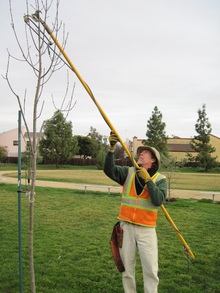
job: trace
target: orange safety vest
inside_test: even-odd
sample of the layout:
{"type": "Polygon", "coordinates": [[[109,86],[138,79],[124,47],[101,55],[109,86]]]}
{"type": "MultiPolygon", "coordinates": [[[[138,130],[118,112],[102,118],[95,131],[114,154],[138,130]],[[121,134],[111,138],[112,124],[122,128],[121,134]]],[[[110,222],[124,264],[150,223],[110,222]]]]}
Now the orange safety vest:
{"type": "MultiPolygon", "coordinates": [[[[139,225],[152,227],[156,227],[156,223],[158,214],[158,207],[153,204],[150,198],[147,186],[144,187],[142,193],[138,196],[135,187],[135,173],[133,167],[129,169],[129,172],[123,187],[122,198],[119,215],[118,214],[118,219],[139,225]]],[[[158,172],[153,175],[154,176],[151,178],[154,183],[166,177],[158,172]]]]}

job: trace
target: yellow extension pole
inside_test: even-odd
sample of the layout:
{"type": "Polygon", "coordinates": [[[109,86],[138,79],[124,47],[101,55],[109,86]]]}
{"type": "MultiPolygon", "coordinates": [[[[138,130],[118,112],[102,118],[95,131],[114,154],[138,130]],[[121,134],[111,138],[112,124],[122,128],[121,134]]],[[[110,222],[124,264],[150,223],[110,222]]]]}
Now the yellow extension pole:
{"type": "MultiPolygon", "coordinates": [[[[103,118],[106,122],[109,127],[118,137],[119,141],[129,157],[133,163],[136,167],[137,168],[139,167],[137,163],[132,156],[130,152],[125,144],[110,121],[101,107],[96,100],[92,92],[89,87],[80,75],[79,73],[73,64],[56,38],[53,34],[51,30],[45,22],[39,17],[39,12],[38,14],[34,13],[34,19],[32,15],[32,17],[35,21],[39,21],[43,26],[47,32],[51,37],[58,48],[70,66],[73,71],[76,75],[87,92],[94,102],[103,118]]],[[[188,254],[195,260],[195,256],[188,245],[170,216],[164,206],[165,205],[160,206],[167,219],[173,227],[184,246],[184,252],[188,254]]],[[[25,19],[27,23],[28,15],[25,19]]]]}

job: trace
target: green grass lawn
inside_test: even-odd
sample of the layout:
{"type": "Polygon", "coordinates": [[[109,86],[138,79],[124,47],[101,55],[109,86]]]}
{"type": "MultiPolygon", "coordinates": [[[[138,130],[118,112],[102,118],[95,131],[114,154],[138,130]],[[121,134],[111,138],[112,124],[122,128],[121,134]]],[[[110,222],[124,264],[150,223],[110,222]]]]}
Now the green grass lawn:
{"type": "MultiPolygon", "coordinates": [[[[113,225],[116,221],[120,200],[120,194],[110,195],[103,193],[88,192],[69,190],[37,187],[35,199],[35,220],[34,243],[36,290],[39,293],[60,293],[69,292],[74,293],[101,292],[116,293],[123,292],[121,281],[121,274],[117,271],[111,256],[109,241],[113,225]]],[[[166,219],[162,211],[160,210],[157,230],[159,243],[159,274],[160,280],[159,293],[215,293],[220,292],[220,281],[219,277],[220,265],[220,252],[219,248],[220,236],[220,205],[207,201],[179,200],[172,203],[165,203],[165,207],[180,230],[196,257],[195,261],[189,260],[183,252],[182,244],[175,232],[166,219]]],[[[19,292],[18,256],[17,185],[10,185],[0,184],[0,236],[1,246],[0,261],[1,265],[0,284],[0,292],[5,293],[19,292]]],[[[23,293],[30,293],[28,250],[28,237],[29,207],[28,198],[22,193],[22,241],[23,293]]],[[[136,275],[138,292],[143,292],[142,276],[140,263],[138,258],[136,275]]]]}

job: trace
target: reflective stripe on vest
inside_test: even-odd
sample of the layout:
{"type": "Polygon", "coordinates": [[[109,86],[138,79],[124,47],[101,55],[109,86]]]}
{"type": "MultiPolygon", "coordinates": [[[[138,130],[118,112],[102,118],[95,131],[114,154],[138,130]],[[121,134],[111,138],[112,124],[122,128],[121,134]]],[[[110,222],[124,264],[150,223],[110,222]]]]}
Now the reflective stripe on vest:
{"type": "MultiPolygon", "coordinates": [[[[140,195],[137,195],[135,184],[135,176],[134,167],[130,168],[127,177],[125,183],[123,187],[123,191],[120,209],[120,212],[118,218],[122,220],[130,222],[136,224],[146,226],[155,227],[158,213],[158,207],[153,204],[150,198],[149,193],[146,185],[145,187],[140,195]]],[[[158,172],[152,177],[152,181],[155,183],[166,177],[158,172]]]]}

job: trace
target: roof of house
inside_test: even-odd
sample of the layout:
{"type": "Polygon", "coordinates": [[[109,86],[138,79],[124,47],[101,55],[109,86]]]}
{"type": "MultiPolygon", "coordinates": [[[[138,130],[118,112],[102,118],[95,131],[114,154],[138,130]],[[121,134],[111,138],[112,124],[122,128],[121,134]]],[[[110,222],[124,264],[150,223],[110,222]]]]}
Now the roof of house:
{"type": "Polygon", "coordinates": [[[168,150],[171,152],[195,152],[190,145],[191,144],[174,144],[168,143],[168,150]]]}

